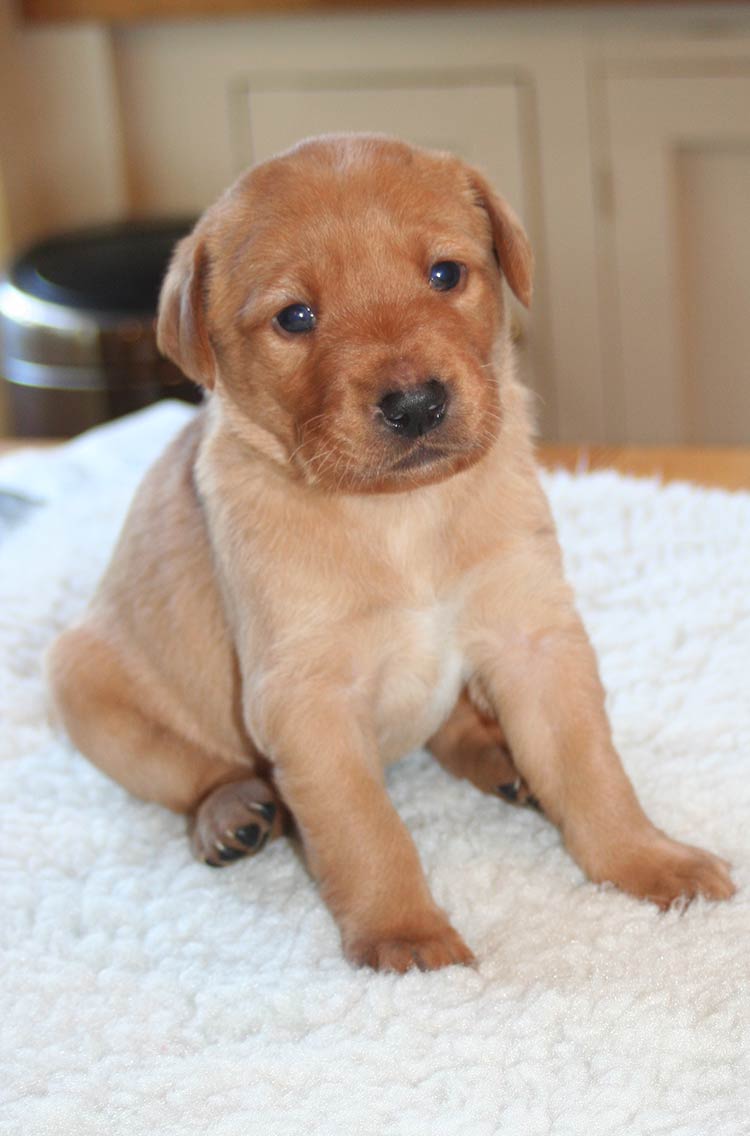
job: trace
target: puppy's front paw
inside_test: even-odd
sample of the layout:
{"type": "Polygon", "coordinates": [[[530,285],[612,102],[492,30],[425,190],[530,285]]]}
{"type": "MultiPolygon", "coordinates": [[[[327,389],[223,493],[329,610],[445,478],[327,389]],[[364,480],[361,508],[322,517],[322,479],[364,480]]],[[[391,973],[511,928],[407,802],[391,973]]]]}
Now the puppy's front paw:
{"type": "Polygon", "coordinates": [[[248,778],[218,786],[202,801],[191,821],[189,831],[191,850],[196,858],[213,867],[223,867],[239,859],[254,855],[261,851],[268,841],[283,833],[286,817],[286,810],[267,783],[257,778],[248,778]]]}
{"type": "Polygon", "coordinates": [[[634,896],[651,901],[664,910],[679,902],[688,903],[698,895],[714,900],[730,899],[736,890],[730,875],[728,862],[713,854],[698,848],[674,841],[660,833],[651,840],[624,853],[607,869],[592,874],[592,878],[600,882],[610,882],[634,896]]]}
{"type": "Polygon", "coordinates": [[[475,961],[474,956],[461,937],[446,921],[424,933],[415,930],[381,936],[373,935],[359,937],[345,944],[345,956],[357,966],[367,966],[380,971],[391,971],[402,973],[415,968],[423,971],[434,970],[453,965],[472,965],[475,961]]]}

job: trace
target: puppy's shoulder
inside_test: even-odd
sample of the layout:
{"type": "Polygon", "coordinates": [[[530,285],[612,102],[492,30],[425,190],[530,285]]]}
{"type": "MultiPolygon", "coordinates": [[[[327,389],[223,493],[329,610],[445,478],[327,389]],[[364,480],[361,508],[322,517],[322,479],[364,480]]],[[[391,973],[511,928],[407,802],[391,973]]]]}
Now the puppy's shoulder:
{"type": "Polygon", "coordinates": [[[150,561],[154,555],[166,555],[177,541],[186,545],[197,540],[203,527],[195,482],[195,467],[205,429],[205,416],[203,410],[199,410],[168,444],[146,473],[137,489],[123,527],[113,558],[115,563],[145,556],[150,561]]]}
{"type": "Polygon", "coordinates": [[[185,481],[192,482],[197,458],[207,429],[207,416],[205,407],[201,407],[168,444],[149,472],[157,471],[160,477],[168,476],[185,481]]]}

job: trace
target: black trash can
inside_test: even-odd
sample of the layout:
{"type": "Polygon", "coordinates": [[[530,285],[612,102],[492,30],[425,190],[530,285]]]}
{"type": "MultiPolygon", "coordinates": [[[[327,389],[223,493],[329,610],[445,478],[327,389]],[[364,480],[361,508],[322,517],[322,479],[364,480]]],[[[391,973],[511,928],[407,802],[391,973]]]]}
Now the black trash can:
{"type": "Polygon", "coordinates": [[[61,235],[36,244],[14,262],[0,285],[0,374],[4,379],[12,433],[22,436],[68,436],[154,402],[163,397],[178,397],[194,403],[200,401],[200,390],[156,350],[154,322],[160,288],[175,242],[192,229],[192,219],[166,222],[127,222],[61,235]]]}

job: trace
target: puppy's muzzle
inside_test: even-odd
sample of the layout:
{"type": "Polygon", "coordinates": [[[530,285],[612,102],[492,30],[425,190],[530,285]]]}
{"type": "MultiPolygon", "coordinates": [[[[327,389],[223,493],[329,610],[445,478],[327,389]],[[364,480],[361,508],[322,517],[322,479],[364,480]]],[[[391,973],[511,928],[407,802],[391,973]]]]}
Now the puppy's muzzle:
{"type": "Polygon", "coordinates": [[[393,431],[409,439],[421,437],[439,426],[445,416],[448,400],[448,392],[444,384],[434,377],[422,384],[388,392],[377,405],[387,426],[393,431]]]}

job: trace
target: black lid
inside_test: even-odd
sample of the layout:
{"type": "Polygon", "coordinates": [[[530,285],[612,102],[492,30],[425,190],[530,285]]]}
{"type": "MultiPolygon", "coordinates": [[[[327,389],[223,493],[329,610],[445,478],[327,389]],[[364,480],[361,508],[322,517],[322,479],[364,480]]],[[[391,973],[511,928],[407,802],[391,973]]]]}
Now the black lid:
{"type": "Polygon", "coordinates": [[[60,235],[34,245],[11,266],[9,277],[14,286],[32,296],[78,310],[87,309],[117,313],[155,313],[160,289],[175,242],[191,231],[195,218],[160,222],[125,222],[60,235]]]}

